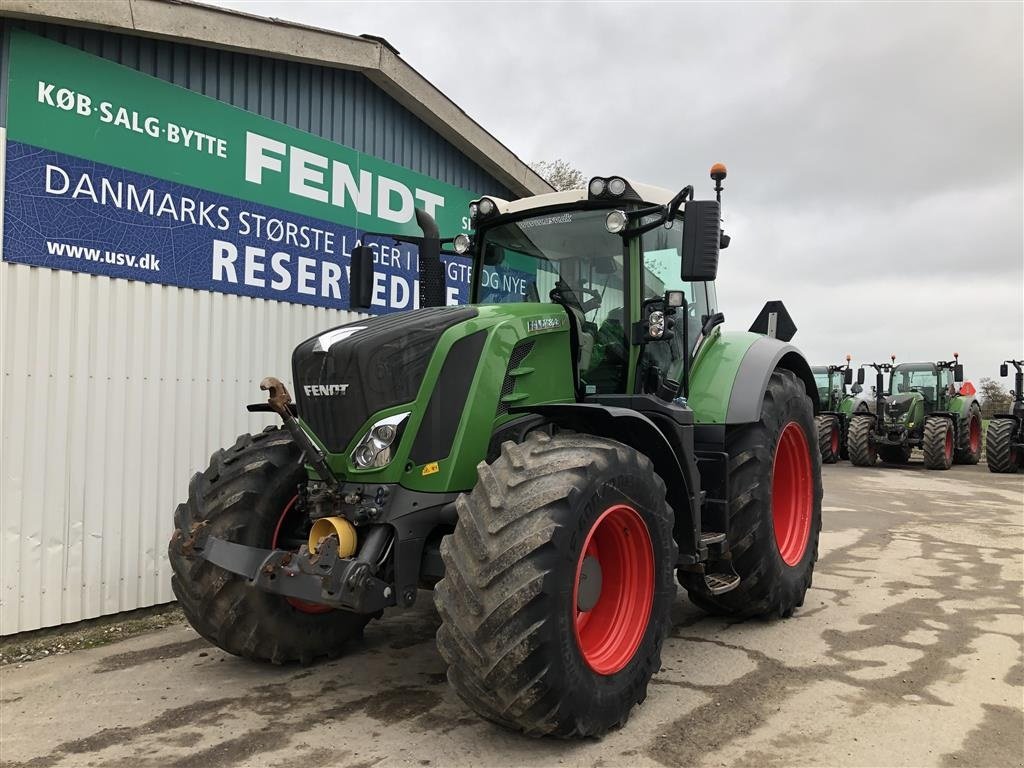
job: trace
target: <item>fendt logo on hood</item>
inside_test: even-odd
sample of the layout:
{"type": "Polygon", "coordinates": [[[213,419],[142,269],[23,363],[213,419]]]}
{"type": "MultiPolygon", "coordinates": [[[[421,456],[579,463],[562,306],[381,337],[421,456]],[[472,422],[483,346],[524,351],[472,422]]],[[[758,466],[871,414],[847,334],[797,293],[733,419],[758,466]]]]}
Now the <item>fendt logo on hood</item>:
{"type": "Polygon", "coordinates": [[[322,397],[344,395],[350,385],[346,384],[324,384],[322,385],[304,385],[303,389],[306,396],[313,397],[322,397]]]}

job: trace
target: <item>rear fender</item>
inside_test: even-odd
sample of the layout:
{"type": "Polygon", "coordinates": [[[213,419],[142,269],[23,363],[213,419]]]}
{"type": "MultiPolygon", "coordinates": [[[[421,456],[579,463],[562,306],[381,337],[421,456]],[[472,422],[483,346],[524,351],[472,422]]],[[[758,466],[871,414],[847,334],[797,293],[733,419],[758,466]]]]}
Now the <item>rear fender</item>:
{"type": "Polygon", "coordinates": [[[555,404],[531,405],[512,409],[517,413],[534,413],[563,428],[607,438],[630,446],[651,459],[655,470],[666,484],[667,499],[675,513],[675,537],[679,546],[680,563],[696,562],[699,554],[700,526],[699,500],[696,495],[700,491],[693,457],[677,456],[667,438],[650,418],[631,409],[588,403],[555,404]]]}

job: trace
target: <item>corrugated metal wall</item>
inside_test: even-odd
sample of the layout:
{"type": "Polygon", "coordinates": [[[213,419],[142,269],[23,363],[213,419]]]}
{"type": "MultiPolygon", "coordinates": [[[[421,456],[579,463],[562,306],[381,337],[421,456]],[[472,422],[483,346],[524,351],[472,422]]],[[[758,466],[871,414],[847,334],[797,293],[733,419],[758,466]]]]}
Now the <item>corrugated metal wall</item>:
{"type": "Polygon", "coordinates": [[[290,381],[290,353],[295,344],[319,330],[357,317],[346,312],[2,263],[0,267],[0,303],[3,319],[2,486],[0,500],[3,509],[2,634],[69,622],[172,600],[166,551],[175,504],[186,496],[189,476],[205,466],[213,449],[231,444],[239,433],[261,429],[274,419],[246,413],[243,405],[263,399],[257,383],[270,372],[290,381]]]}
{"type": "MultiPolygon", "coordinates": [[[[317,331],[357,317],[350,313],[4,263],[0,263],[0,428],[0,557],[0,635],[84,619],[172,600],[166,551],[175,504],[185,498],[190,475],[205,466],[212,450],[232,443],[237,434],[262,428],[273,419],[246,413],[244,405],[262,398],[257,382],[271,372],[290,381],[290,353],[295,344],[317,331]]],[[[111,34],[52,26],[24,25],[54,39],[471,190],[506,196],[508,191],[359,74],[111,34]]],[[[6,86],[6,45],[0,68],[0,89],[6,86]]]]}

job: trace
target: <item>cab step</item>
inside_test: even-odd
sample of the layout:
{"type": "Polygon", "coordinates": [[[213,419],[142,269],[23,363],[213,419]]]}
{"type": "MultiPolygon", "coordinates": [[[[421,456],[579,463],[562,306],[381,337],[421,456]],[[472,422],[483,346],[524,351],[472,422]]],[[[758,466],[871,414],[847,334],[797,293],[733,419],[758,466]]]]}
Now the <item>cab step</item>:
{"type": "Polygon", "coordinates": [[[707,591],[712,595],[719,595],[730,591],[738,586],[740,582],[740,577],[734,573],[722,573],[708,573],[704,574],[704,581],[707,591]]]}

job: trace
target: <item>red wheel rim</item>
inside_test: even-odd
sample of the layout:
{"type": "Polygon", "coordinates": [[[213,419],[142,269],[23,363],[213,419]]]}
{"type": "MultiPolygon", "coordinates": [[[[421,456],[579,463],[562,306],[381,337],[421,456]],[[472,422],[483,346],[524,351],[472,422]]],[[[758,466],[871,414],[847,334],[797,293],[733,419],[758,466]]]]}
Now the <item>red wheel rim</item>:
{"type": "Polygon", "coordinates": [[[972,418],[970,422],[969,433],[969,440],[970,450],[972,453],[976,453],[980,450],[981,434],[980,420],[977,418],[972,418]]]}
{"type": "Polygon", "coordinates": [[[945,436],[945,441],[944,452],[947,460],[951,459],[953,451],[953,436],[952,429],[947,425],[945,436]]]}
{"type": "Polygon", "coordinates": [[[839,429],[837,426],[833,426],[831,437],[831,449],[833,456],[838,455],[840,447],[840,440],[839,429]]]}
{"type": "Polygon", "coordinates": [[[603,675],[611,675],[623,669],[634,656],[646,632],[652,607],[654,590],[654,562],[653,547],[647,526],[635,509],[619,503],[601,514],[588,533],[576,566],[573,594],[574,631],[577,644],[585,661],[594,672],[603,675]],[[589,557],[595,559],[600,567],[601,587],[597,601],[586,612],[579,609],[579,589],[584,560],[589,557]]]}
{"type": "Polygon", "coordinates": [[[810,454],[804,432],[796,422],[790,422],[784,428],[779,438],[773,463],[772,484],[772,516],[776,542],[782,560],[789,566],[795,566],[803,558],[809,538],[813,505],[813,480],[810,454]]]}
{"type": "MultiPolygon", "coordinates": [[[[330,606],[304,601],[290,597],[286,597],[287,602],[294,608],[302,613],[313,614],[322,614],[333,610],[330,606]]],[[[276,548],[282,527],[286,519],[291,512],[298,499],[298,495],[294,495],[290,500],[285,507],[275,527],[272,538],[271,545],[272,550],[276,548]]]]}

